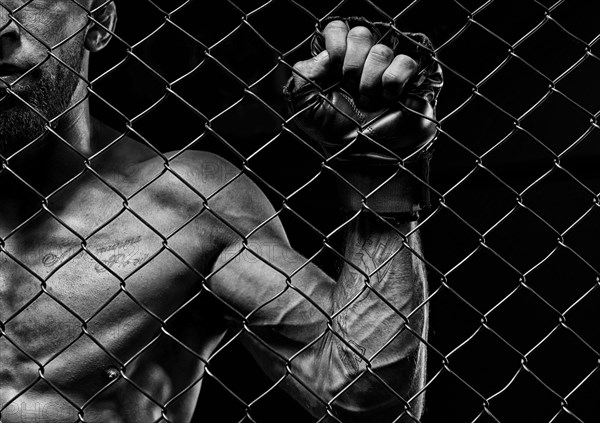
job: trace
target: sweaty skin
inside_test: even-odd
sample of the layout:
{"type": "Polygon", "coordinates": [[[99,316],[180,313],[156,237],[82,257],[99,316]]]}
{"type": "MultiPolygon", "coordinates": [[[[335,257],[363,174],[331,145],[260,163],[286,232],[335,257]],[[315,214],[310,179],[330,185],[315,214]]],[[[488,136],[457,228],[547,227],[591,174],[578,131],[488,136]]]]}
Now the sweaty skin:
{"type": "MultiPolygon", "coordinates": [[[[344,255],[352,265],[344,265],[337,282],[292,249],[273,206],[255,184],[224,159],[202,150],[159,154],[143,144],[127,138],[90,117],[87,101],[82,101],[87,88],[82,78],[73,93],[70,110],[58,119],[47,116],[54,133],[15,155],[28,141],[13,137],[0,153],[7,158],[9,171],[0,172],[0,416],[2,423],[77,421],[119,423],[159,421],[162,414],[172,422],[189,422],[197,400],[206,363],[230,329],[243,330],[242,340],[264,371],[318,419],[332,409],[343,421],[390,422],[408,408],[401,421],[413,421],[422,414],[422,396],[415,396],[423,386],[425,353],[421,339],[426,336],[425,279],[422,264],[409,249],[420,253],[418,237],[413,233],[404,243],[402,235],[412,232],[416,223],[401,224],[395,229],[365,214],[349,227],[344,255]],[[407,407],[397,395],[411,402],[407,407]]],[[[89,53],[100,50],[108,41],[115,16],[114,4],[100,9],[101,1],[82,2],[103,25],[89,24],[85,13],[68,0],[36,0],[16,14],[19,21],[53,46],[78,31],[84,34],[54,51],[65,58],[69,47],[83,42],[81,74],[86,79],[89,53]]],[[[5,63],[35,65],[47,57],[47,49],[12,22],[3,6],[13,11],[24,2],[0,0],[1,42],[0,70],[5,63]]],[[[352,33],[337,28],[328,34],[333,65],[342,50],[353,69],[369,57],[363,41],[357,43],[352,33]],[[345,38],[353,40],[345,53],[345,38]]],[[[322,58],[301,64],[309,78],[330,69],[322,58]]],[[[368,71],[379,78],[386,68],[378,65],[368,71]]],[[[22,78],[35,87],[35,71],[22,78]]],[[[58,68],[49,63],[41,71],[55,74],[58,68]]],[[[363,81],[370,93],[374,84],[363,81]]]]}

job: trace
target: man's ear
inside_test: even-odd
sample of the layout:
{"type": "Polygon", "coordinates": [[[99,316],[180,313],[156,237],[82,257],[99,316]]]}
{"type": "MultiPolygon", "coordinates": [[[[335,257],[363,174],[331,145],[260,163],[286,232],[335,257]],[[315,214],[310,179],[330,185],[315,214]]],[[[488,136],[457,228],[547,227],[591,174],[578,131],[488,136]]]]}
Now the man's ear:
{"type": "Polygon", "coordinates": [[[97,52],[104,48],[109,42],[116,27],[117,17],[116,6],[114,0],[110,0],[107,4],[103,5],[108,0],[104,0],[100,1],[92,1],[92,15],[93,19],[90,19],[89,27],[85,39],[85,47],[91,52],[97,52]],[[100,7],[96,6],[96,3],[100,4],[100,7]]]}

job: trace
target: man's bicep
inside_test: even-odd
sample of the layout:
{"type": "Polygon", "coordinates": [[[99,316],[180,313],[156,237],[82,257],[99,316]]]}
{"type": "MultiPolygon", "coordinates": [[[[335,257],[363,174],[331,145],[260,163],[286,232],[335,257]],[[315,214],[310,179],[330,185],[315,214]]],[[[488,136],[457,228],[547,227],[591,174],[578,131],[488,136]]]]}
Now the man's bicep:
{"type": "Polygon", "coordinates": [[[275,231],[265,228],[247,239],[233,243],[223,250],[216,261],[208,287],[229,306],[228,320],[246,325],[257,330],[266,329],[293,342],[305,343],[310,341],[318,331],[326,325],[331,313],[331,303],[334,281],[321,270],[292,248],[287,241],[275,231]]]}

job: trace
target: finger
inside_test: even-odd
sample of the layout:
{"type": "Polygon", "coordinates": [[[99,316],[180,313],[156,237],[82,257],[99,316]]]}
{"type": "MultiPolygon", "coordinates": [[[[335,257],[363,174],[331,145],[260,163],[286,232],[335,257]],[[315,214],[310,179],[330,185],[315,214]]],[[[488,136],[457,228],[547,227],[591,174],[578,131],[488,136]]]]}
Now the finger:
{"type": "Polygon", "coordinates": [[[408,56],[400,54],[394,58],[391,64],[385,71],[382,76],[383,94],[386,99],[396,99],[401,95],[405,88],[407,83],[418,71],[418,65],[415,60],[408,56]]]}
{"type": "Polygon", "coordinates": [[[352,83],[359,82],[365,61],[374,42],[372,33],[365,27],[359,26],[353,28],[348,32],[346,53],[343,65],[343,73],[345,80],[352,83]]]}
{"type": "Polygon", "coordinates": [[[322,34],[325,40],[325,47],[329,55],[330,61],[333,67],[341,69],[346,52],[347,44],[348,27],[347,27],[346,23],[340,20],[336,20],[329,23],[324,29],[322,34]]]}
{"type": "Polygon", "coordinates": [[[394,59],[394,55],[392,49],[382,44],[375,44],[370,50],[366,59],[361,76],[359,87],[359,92],[361,96],[374,97],[382,95],[382,82],[384,73],[394,59]]]}
{"type": "Polygon", "coordinates": [[[330,61],[328,52],[325,50],[316,56],[304,61],[297,62],[293,67],[294,87],[297,89],[313,81],[317,81],[326,75],[330,68],[330,61]]]}

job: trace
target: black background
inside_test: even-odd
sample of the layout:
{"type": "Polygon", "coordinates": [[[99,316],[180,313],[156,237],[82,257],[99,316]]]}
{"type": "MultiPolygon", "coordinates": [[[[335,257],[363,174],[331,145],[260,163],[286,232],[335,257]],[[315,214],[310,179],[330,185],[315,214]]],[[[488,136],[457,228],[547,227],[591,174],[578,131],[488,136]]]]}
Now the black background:
{"type": "MultiPolygon", "coordinates": [[[[567,0],[554,7],[549,0],[387,1],[348,1],[332,13],[343,16],[362,15],[374,20],[394,20],[398,29],[427,33],[437,47],[447,82],[437,106],[441,124],[432,165],[431,185],[438,191],[421,231],[429,271],[431,318],[428,400],[424,422],[594,422],[598,420],[599,300],[598,255],[599,211],[592,194],[600,191],[598,130],[590,122],[599,111],[599,47],[586,45],[600,35],[592,2],[567,0]]],[[[275,206],[318,173],[320,161],[307,146],[282,131],[283,106],[280,89],[290,74],[289,65],[307,56],[307,41],[317,22],[333,10],[338,1],[301,2],[305,10],[290,1],[241,0],[213,2],[170,0],[154,1],[170,18],[147,0],[119,2],[118,33],[108,49],[92,58],[93,113],[120,130],[128,123],[139,136],[164,151],[188,148],[216,151],[240,166],[242,156],[275,206]]],[[[261,396],[271,385],[236,341],[211,362],[212,373],[247,403],[261,396]]],[[[331,177],[324,174],[289,199],[289,205],[316,228],[330,231],[339,221],[331,177]]],[[[246,407],[211,377],[205,379],[195,422],[244,422],[246,407]]],[[[293,400],[274,389],[258,401],[248,412],[255,422],[314,422],[293,400]]],[[[282,219],[295,248],[309,256],[320,247],[321,238],[291,213],[283,213],[282,219]]],[[[317,261],[327,269],[326,256],[317,261]]]]}

